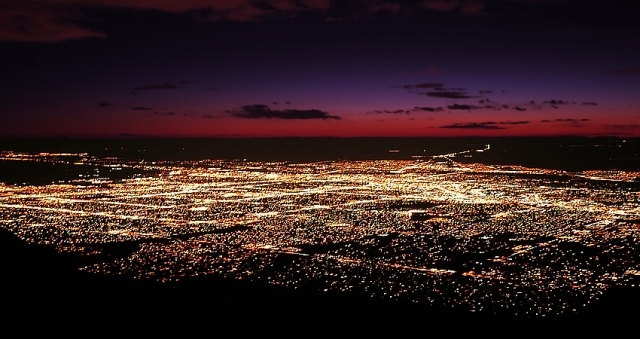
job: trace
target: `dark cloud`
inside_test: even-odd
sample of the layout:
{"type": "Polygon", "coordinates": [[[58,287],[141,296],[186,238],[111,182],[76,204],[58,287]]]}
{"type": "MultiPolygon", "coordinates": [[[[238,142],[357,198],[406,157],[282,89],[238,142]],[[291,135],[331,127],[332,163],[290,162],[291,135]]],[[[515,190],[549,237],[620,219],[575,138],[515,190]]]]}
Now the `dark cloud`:
{"type": "Polygon", "coordinates": [[[416,111],[435,112],[442,112],[444,108],[440,107],[419,107],[417,106],[412,110],[416,111]]]}
{"type": "Polygon", "coordinates": [[[477,1],[458,1],[436,0],[426,0],[421,2],[422,8],[429,10],[443,12],[449,12],[458,11],[466,13],[475,12],[481,12],[484,8],[484,3],[477,1]]]}
{"type": "Polygon", "coordinates": [[[454,104],[452,105],[448,105],[447,108],[451,110],[473,110],[482,108],[482,107],[470,105],[462,104],[454,104]]]}
{"type": "Polygon", "coordinates": [[[166,0],[144,1],[118,0],[4,0],[0,14],[0,40],[11,41],[54,43],[88,37],[107,37],[104,33],[83,27],[87,20],[83,15],[86,10],[105,8],[144,10],[152,10],[173,13],[195,13],[200,11],[207,14],[198,18],[213,20],[236,21],[258,21],[263,18],[270,17],[292,17],[299,14],[311,11],[316,11],[320,12],[328,9],[333,5],[332,1],[312,0],[283,0],[273,3],[269,1],[241,0],[210,1],[204,0],[166,0]]]}
{"type": "Polygon", "coordinates": [[[83,17],[80,13],[70,13],[66,10],[53,8],[55,4],[47,4],[40,1],[24,1],[4,0],[0,6],[0,41],[14,41],[34,43],[55,43],[84,38],[105,38],[106,34],[83,27],[77,21],[82,21],[83,17]]]}
{"type": "MultiPolygon", "coordinates": [[[[411,93],[415,89],[430,89],[426,92],[418,92],[418,94],[425,95],[432,97],[442,98],[459,99],[463,99],[474,98],[477,96],[472,96],[467,93],[465,88],[455,87],[449,88],[445,88],[442,83],[432,82],[427,83],[423,83],[412,85],[403,85],[402,88],[410,91],[411,93]]],[[[397,87],[396,85],[391,87],[397,87]]]]}
{"type": "Polygon", "coordinates": [[[207,115],[203,115],[200,117],[207,119],[214,119],[219,118],[221,117],[209,114],[205,114],[207,115]]]}
{"type": "Polygon", "coordinates": [[[420,83],[422,84],[410,85],[404,85],[403,88],[408,89],[416,88],[420,88],[424,89],[425,88],[440,88],[444,85],[440,83],[420,83]]]}
{"type": "Polygon", "coordinates": [[[544,123],[555,122],[563,122],[574,123],[587,122],[591,120],[587,118],[578,119],[572,118],[559,118],[557,119],[550,120],[546,119],[540,121],[544,123]]]}
{"type": "Polygon", "coordinates": [[[290,109],[280,110],[272,110],[266,105],[257,104],[255,105],[249,105],[243,106],[238,110],[233,110],[229,111],[234,117],[249,119],[258,119],[262,118],[273,119],[280,119],[291,120],[295,119],[300,120],[317,119],[328,120],[326,119],[341,120],[342,118],[338,116],[332,115],[326,112],[315,109],[303,110],[290,109]]]}
{"type": "Polygon", "coordinates": [[[505,121],[503,122],[499,122],[499,124],[506,125],[515,125],[528,124],[531,122],[527,121],[505,121]]]}
{"type": "MultiPolygon", "coordinates": [[[[267,0],[160,0],[150,1],[114,0],[4,0],[0,14],[0,40],[52,43],[88,37],[106,37],[104,33],[83,27],[88,20],[81,15],[96,9],[107,8],[134,10],[149,10],[168,13],[189,13],[199,20],[249,22],[256,22],[276,18],[290,19],[311,15],[324,16],[325,20],[341,21],[379,14],[386,15],[400,15],[425,13],[451,15],[479,15],[522,20],[533,20],[537,23],[558,24],[580,27],[594,22],[628,28],[633,32],[637,26],[637,4],[633,0],[610,1],[605,4],[600,0],[569,1],[565,0],[423,0],[419,1],[403,0],[267,0]]],[[[611,72],[628,74],[627,70],[612,70],[611,72]]],[[[639,73],[640,69],[630,69],[635,73],[639,73]]]]}
{"type": "Polygon", "coordinates": [[[401,110],[377,110],[370,113],[375,114],[409,114],[412,112],[408,110],[403,110],[399,109],[401,110]]]}
{"type": "Polygon", "coordinates": [[[171,112],[160,112],[154,111],[152,114],[155,116],[174,116],[175,114],[176,113],[169,111],[171,112]]]}
{"type": "Polygon", "coordinates": [[[249,4],[255,8],[264,11],[281,12],[284,11],[275,6],[270,4],[265,1],[253,1],[249,4]]]}
{"type": "Polygon", "coordinates": [[[566,118],[568,119],[556,119],[553,121],[558,122],[570,122],[574,123],[581,122],[586,122],[591,120],[586,118],[578,119],[566,118]]]}
{"type": "Polygon", "coordinates": [[[557,100],[553,99],[555,100],[550,100],[544,101],[541,103],[551,105],[551,107],[555,109],[559,109],[559,106],[575,104],[577,103],[573,101],[561,100],[557,100]]]}
{"type": "MultiPolygon", "coordinates": [[[[477,109],[481,108],[499,110],[508,109],[512,109],[516,111],[522,112],[530,110],[540,110],[546,107],[550,107],[558,110],[562,106],[579,104],[574,101],[552,99],[538,103],[533,100],[521,103],[518,105],[511,106],[506,104],[501,104],[488,98],[482,98],[477,101],[478,104],[482,104],[482,106],[478,107],[467,105],[457,105],[450,106],[450,109],[460,109],[464,110],[471,109],[477,109]]],[[[459,92],[450,93],[453,88],[449,88],[441,91],[435,91],[431,94],[430,92],[428,95],[454,98],[471,98],[466,93],[458,91],[459,92]]],[[[594,102],[585,102],[581,104],[587,106],[591,105],[594,106],[598,104],[594,102]]]]}
{"type": "Polygon", "coordinates": [[[380,13],[386,15],[390,13],[410,13],[420,11],[449,11],[450,4],[454,3],[452,8],[461,13],[476,13],[485,6],[480,0],[425,0],[421,2],[386,0],[375,1],[365,0],[342,1],[322,0],[280,0],[276,1],[264,0],[166,0],[144,1],[120,0],[4,0],[0,14],[0,40],[55,43],[75,39],[91,37],[107,37],[104,33],[83,27],[87,20],[82,16],[83,12],[103,8],[109,8],[135,10],[150,10],[169,13],[189,13],[199,20],[247,22],[258,22],[266,19],[279,18],[290,19],[310,13],[317,15],[324,15],[326,19],[342,20],[380,13]]]}
{"type": "Polygon", "coordinates": [[[481,95],[490,94],[494,92],[493,90],[480,90],[479,92],[481,95]]]}
{"type": "Polygon", "coordinates": [[[146,85],[133,88],[133,91],[156,90],[163,90],[176,89],[179,87],[172,83],[161,83],[163,84],[150,85],[146,85]]]}
{"type": "Polygon", "coordinates": [[[490,122],[486,122],[476,123],[475,122],[469,123],[456,123],[449,125],[440,126],[440,128],[457,129],[479,129],[494,130],[498,130],[505,129],[505,127],[499,126],[498,126],[496,122],[494,122],[488,121],[490,122]]]}
{"type": "Polygon", "coordinates": [[[440,107],[423,107],[415,106],[415,107],[411,109],[385,110],[379,110],[367,112],[364,114],[391,114],[398,115],[402,114],[409,115],[416,112],[442,112],[444,108],[440,107]]]}
{"type": "Polygon", "coordinates": [[[152,110],[152,108],[141,106],[136,106],[131,108],[132,110],[143,111],[148,111],[152,110]]]}
{"type": "Polygon", "coordinates": [[[443,90],[438,90],[424,93],[428,96],[440,98],[459,99],[464,99],[475,98],[475,96],[471,96],[466,93],[467,92],[461,91],[450,91],[442,89],[443,90]]]}
{"type": "Polygon", "coordinates": [[[112,106],[112,104],[108,102],[99,102],[97,103],[99,107],[104,108],[104,107],[108,107],[112,106]]]}
{"type": "MultiPolygon", "coordinates": [[[[130,94],[134,95],[141,91],[165,90],[173,90],[178,89],[182,87],[183,88],[189,84],[200,83],[197,81],[193,81],[181,80],[176,83],[172,82],[167,82],[158,84],[148,85],[139,86],[131,89],[130,94]]],[[[204,89],[213,90],[218,89],[215,87],[208,87],[204,89]]]]}
{"type": "Polygon", "coordinates": [[[620,69],[608,70],[607,73],[616,74],[640,74],[640,68],[630,68],[628,69],[620,69]]]}
{"type": "Polygon", "coordinates": [[[554,106],[562,105],[566,105],[570,103],[569,102],[561,100],[548,100],[550,101],[545,101],[542,103],[550,104],[554,106]]]}

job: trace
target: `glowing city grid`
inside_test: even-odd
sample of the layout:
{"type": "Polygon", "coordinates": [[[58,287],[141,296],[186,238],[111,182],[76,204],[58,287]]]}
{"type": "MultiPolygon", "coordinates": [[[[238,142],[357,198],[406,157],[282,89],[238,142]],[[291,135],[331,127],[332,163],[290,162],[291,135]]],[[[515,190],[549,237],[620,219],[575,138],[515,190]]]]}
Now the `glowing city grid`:
{"type": "Polygon", "coordinates": [[[81,175],[75,180],[37,186],[0,184],[0,225],[30,243],[53,245],[58,251],[99,258],[78,269],[93,273],[172,282],[205,275],[264,282],[295,288],[413,301],[417,303],[466,309],[472,312],[524,315],[538,317],[579,311],[616,284],[635,285],[634,276],[640,274],[640,196],[636,184],[640,172],[594,171],[576,173],[516,166],[494,166],[456,162],[456,157],[489,150],[489,145],[485,149],[410,160],[336,161],[305,163],[228,161],[218,160],[151,162],[113,158],[99,158],[83,154],[65,154],[1,152],[1,161],[34,161],[93,167],[96,174],[81,175]],[[124,255],[103,257],[106,244],[132,244],[132,250],[124,255]],[[130,168],[146,172],[116,182],[103,174],[130,168]]]}

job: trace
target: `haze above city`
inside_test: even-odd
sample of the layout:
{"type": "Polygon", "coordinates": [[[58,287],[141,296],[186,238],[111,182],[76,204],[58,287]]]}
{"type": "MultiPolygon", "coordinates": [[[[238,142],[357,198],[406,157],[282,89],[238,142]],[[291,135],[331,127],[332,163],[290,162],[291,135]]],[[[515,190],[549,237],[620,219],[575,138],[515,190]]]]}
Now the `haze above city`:
{"type": "Polygon", "coordinates": [[[161,137],[402,136],[420,137],[457,136],[640,136],[640,95],[640,28],[636,23],[638,11],[633,1],[476,0],[376,1],[285,0],[275,1],[233,1],[9,0],[0,5],[0,52],[2,56],[0,103],[2,137],[161,137]]]}

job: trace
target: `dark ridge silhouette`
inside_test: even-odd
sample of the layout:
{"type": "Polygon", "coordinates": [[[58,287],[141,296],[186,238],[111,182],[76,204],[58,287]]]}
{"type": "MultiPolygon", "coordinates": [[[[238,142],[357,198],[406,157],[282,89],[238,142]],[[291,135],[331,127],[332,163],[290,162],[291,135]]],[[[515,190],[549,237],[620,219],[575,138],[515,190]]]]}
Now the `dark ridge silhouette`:
{"type": "Polygon", "coordinates": [[[337,336],[404,336],[435,333],[452,335],[475,334],[486,336],[576,334],[605,329],[615,333],[617,329],[622,330],[636,318],[637,312],[633,311],[640,300],[638,291],[630,288],[615,288],[581,313],[540,319],[534,319],[476,314],[444,308],[434,308],[406,302],[372,299],[365,295],[315,292],[311,287],[303,289],[289,289],[279,286],[231,280],[207,276],[176,283],[167,284],[116,277],[87,274],[76,270],[68,256],[58,255],[51,247],[27,245],[5,229],[0,229],[0,268],[3,278],[4,292],[0,298],[2,323],[0,333],[11,337],[52,335],[77,336],[112,336],[203,335],[220,336],[265,335],[318,337],[337,336]]]}
{"type": "Polygon", "coordinates": [[[111,180],[115,182],[133,177],[136,174],[151,173],[146,171],[132,168],[123,168],[116,170],[106,167],[94,165],[77,165],[45,162],[25,161],[4,161],[0,160],[0,183],[15,184],[44,185],[63,181],[67,183],[80,178],[93,178],[93,175],[111,180]]]}

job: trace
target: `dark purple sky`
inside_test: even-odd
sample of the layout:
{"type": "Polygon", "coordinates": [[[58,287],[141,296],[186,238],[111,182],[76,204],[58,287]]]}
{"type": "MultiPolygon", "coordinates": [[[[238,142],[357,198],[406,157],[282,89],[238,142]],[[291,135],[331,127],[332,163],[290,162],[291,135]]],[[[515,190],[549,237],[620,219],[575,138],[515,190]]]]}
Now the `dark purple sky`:
{"type": "Polygon", "coordinates": [[[357,1],[305,0],[250,1],[246,0],[140,0],[4,0],[0,5],[0,115],[0,136],[48,136],[99,137],[125,135],[148,136],[432,136],[583,135],[640,136],[640,11],[636,1],[552,0],[363,0],[357,1]]]}

